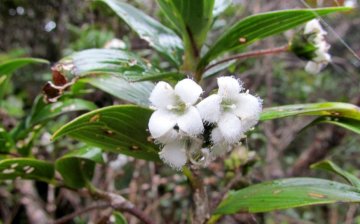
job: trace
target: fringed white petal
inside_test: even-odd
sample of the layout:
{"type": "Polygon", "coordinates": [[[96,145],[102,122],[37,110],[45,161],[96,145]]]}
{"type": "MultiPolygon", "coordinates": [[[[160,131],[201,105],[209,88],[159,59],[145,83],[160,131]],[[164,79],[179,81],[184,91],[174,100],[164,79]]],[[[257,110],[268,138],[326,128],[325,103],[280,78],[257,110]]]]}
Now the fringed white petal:
{"type": "Polygon", "coordinates": [[[177,119],[177,123],[179,127],[180,130],[192,136],[194,136],[202,133],[204,129],[203,125],[202,120],[198,111],[195,107],[191,106],[186,110],[184,114],[180,115],[177,119]]]}
{"type": "Polygon", "coordinates": [[[159,153],[160,158],[167,164],[176,169],[179,170],[186,164],[187,160],[185,145],[183,142],[173,142],[165,145],[164,147],[159,153]]]}
{"type": "Polygon", "coordinates": [[[201,118],[205,121],[212,123],[213,123],[217,122],[221,114],[221,98],[219,95],[215,94],[213,94],[204,99],[198,104],[197,103],[197,108],[200,114],[201,118]]]}
{"type": "Polygon", "coordinates": [[[331,61],[331,55],[324,51],[321,51],[317,50],[316,53],[316,57],[312,59],[313,61],[317,63],[321,63],[325,65],[326,64],[331,61]]]}
{"type": "Polygon", "coordinates": [[[182,136],[174,129],[171,129],[163,135],[157,138],[156,139],[156,143],[160,143],[165,144],[176,141],[178,141],[180,140],[182,136]]]}
{"type": "Polygon", "coordinates": [[[165,110],[159,109],[161,110],[157,110],[151,115],[148,126],[149,126],[149,130],[153,138],[158,138],[164,135],[175,126],[176,122],[176,115],[166,110],[165,110]]]}
{"type": "Polygon", "coordinates": [[[224,113],[220,119],[218,123],[218,126],[226,142],[230,144],[238,142],[241,138],[243,134],[243,128],[240,120],[235,114],[229,113],[224,113]]]}
{"type": "Polygon", "coordinates": [[[326,35],[327,33],[322,27],[318,19],[314,19],[312,20],[307,23],[306,23],[304,31],[304,34],[317,33],[317,34],[326,35]]]}
{"type": "Polygon", "coordinates": [[[175,93],[173,89],[168,83],[162,81],[158,83],[157,83],[150,95],[149,99],[153,106],[154,106],[160,109],[165,109],[170,105],[175,105],[176,103],[176,98],[175,93]]]}
{"type": "Polygon", "coordinates": [[[307,63],[305,67],[305,71],[311,74],[318,74],[321,70],[323,67],[324,66],[320,63],[318,63],[311,61],[307,62],[307,63]]]}
{"type": "Polygon", "coordinates": [[[190,79],[184,79],[182,80],[176,84],[175,88],[175,92],[177,96],[178,95],[182,101],[188,105],[194,105],[203,91],[202,89],[197,83],[190,79]]]}
{"type": "Polygon", "coordinates": [[[211,151],[211,157],[216,157],[225,155],[228,151],[230,151],[232,147],[231,145],[224,142],[223,143],[219,143],[212,146],[211,151]]]}
{"type": "Polygon", "coordinates": [[[221,132],[219,128],[217,127],[213,129],[211,133],[211,140],[212,144],[215,144],[213,145],[221,143],[225,141],[224,137],[221,132]]]}
{"type": "Polygon", "coordinates": [[[220,77],[217,79],[218,87],[219,85],[218,94],[225,99],[232,99],[242,90],[242,86],[240,82],[236,79],[232,77],[220,77]]]}
{"type": "Polygon", "coordinates": [[[246,93],[241,93],[237,96],[236,103],[236,107],[234,111],[237,116],[241,118],[241,120],[248,119],[255,119],[257,120],[262,110],[262,103],[261,99],[250,94],[246,93]]]}

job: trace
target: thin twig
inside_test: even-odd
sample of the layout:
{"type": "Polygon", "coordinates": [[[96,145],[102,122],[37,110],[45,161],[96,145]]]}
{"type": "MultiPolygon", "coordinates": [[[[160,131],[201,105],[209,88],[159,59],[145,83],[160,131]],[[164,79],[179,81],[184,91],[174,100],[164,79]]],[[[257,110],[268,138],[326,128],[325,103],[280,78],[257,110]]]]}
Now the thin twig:
{"type": "Polygon", "coordinates": [[[129,213],[136,217],[144,223],[147,224],[154,224],[154,222],[141,210],[135,207],[135,205],[120,195],[108,192],[102,191],[98,189],[93,189],[90,193],[92,196],[100,198],[105,200],[109,202],[112,208],[119,211],[129,213]]]}
{"type": "Polygon", "coordinates": [[[264,55],[277,54],[289,51],[289,46],[287,45],[281,47],[268,49],[253,51],[248,52],[234,55],[227,58],[225,58],[208,66],[203,70],[206,71],[220,64],[230,61],[234,60],[238,60],[248,58],[262,56],[264,55]]]}
{"type": "Polygon", "coordinates": [[[60,224],[65,223],[72,220],[76,217],[88,212],[93,211],[91,210],[104,209],[109,207],[112,205],[109,203],[105,203],[107,204],[101,204],[89,206],[83,209],[81,209],[65,216],[61,218],[54,221],[53,224],[60,224]]]}

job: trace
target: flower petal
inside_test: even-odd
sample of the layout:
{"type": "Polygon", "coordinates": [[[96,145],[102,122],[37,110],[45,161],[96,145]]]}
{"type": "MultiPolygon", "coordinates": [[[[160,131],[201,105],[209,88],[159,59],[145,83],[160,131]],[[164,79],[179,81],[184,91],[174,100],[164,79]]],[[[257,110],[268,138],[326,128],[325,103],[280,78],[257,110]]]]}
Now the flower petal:
{"type": "Polygon", "coordinates": [[[153,90],[152,91],[149,98],[150,101],[155,107],[163,109],[166,109],[168,105],[175,105],[176,103],[176,97],[175,93],[173,89],[168,83],[162,81],[158,83],[157,83],[153,90]]]}
{"type": "Polygon", "coordinates": [[[211,140],[214,145],[222,143],[225,141],[224,137],[221,132],[219,128],[217,127],[213,129],[211,133],[211,140]]]}
{"type": "Polygon", "coordinates": [[[324,66],[320,63],[312,62],[314,61],[311,61],[307,62],[307,63],[305,67],[305,71],[311,74],[318,74],[324,66]]]}
{"type": "Polygon", "coordinates": [[[322,27],[318,19],[314,19],[306,23],[304,30],[304,34],[316,33],[322,35],[328,34],[327,33],[322,27]]]}
{"type": "Polygon", "coordinates": [[[202,119],[208,122],[213,123],[217,122],[220,116],[221,112],[221,97],[218,95],[217,94],[213,94],[204,99],[196,106],[199,111],[200,115],[202,119]]]}
{"type": "Polygon", "coordinates": [[[232,146],[229,144],[223,142],[223,143],[216,144],[212,146],[211,151],[211,155],[212,157],[216,157],[226,155],[224,154],[231,150],[232,146]]]}
{"type": "Polygon", "coordinates": [[[182,137],[177,130],[173,129],[171,129],[163,135],[157,138],[156,139],[155,143],[159,143],[166,144],[170,142],[179,141],[181,138],[182,137]]]}
{"type": "Polygon", "coordinates": [[[259,98],[252,95],[248,93],[241,93],[237,95],[236,103],[236,107],[234,110],[235,114],[242,119],[251,118],[258,118],[262,110],[262,100],[259,98]]]}
{"type": "Polygon", "coordinates": [[[164,147],[159,153],[160,158],[166,163],[172,167],[178,170],[179,170],[186,164],[187,160],[185,145],[183,142],[180,142],[176,141],[178,142],[173,142],[165,145],[164,147]]]}
{"type": "Polygon", "coordinates": [[[243,134],[243,130],[242,125],[240,120],[235,114],[229,113],[224,113],[221,117],[218,123],[218,126],[226,142],[230,144],[238,142],[241,138],[243,134]]]}
{"type": "Polygon", "coordinates": [[[149,122],[148,127],[149,125],[149,130],[153,138],[158,138],[164,135],[176,125],[176,115],[165,110],[156,110],[151,116],[149,122]]]}
{"type": "Polygon", "coordinates": [[[190,79],[184,79],[182,80],[176,84],[175,88],[175,92],[177,96],[178,95],[182,101],[189,105],[194,105],[203,91],[202,89],[197,83],[190,79]]]}
{"type": "Polygon", "coordinates": [[[226,99],[233,99],[242,89],[242,85],[239,80],[236,79],[228,76],[229,77],[219,77],[217,80],[218,85],[219,87],[218,94],[222,97],[226,99]]]}
{"type": "Polygon", "coordinates": [[[177,123],[179,127],[180,130],[192,136],[197,135],[202,133],[204,129],[203,125],[202,120],[198,111],[195,107],[191,106],[185,112],[185,113],[177,118],[177,123]]]}

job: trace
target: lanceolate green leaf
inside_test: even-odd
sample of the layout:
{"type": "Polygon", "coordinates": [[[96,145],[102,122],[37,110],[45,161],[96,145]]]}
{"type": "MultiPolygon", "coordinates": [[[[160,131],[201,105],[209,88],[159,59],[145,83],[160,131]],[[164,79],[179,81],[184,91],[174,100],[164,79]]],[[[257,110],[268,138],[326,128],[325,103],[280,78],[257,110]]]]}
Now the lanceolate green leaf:
{"type": "Polygon", "coordinates": [[[144,106],[148,106],[150,104],[149,99],[150,94],[155,85],[151,82],[130,82],[122,78],[110,75],[97,75],[99,76],[89,77],[80,80],[80,81],[88,83],[116,97],[123,100],[140,105],[144,106]]]}
{"type": "Polygon", "coordinates": [[[204,56],[199,63],[198,70],[202,70],[212,60],[224,53],[233,50],[242,48],[256,41],[275,34],[288,30],[306,22],[319,16],[322,16],[330,13],[349,10],[351,8],[343,7],[337,7],[335,8],[305,9],[298,9],[278,11],[258,14],[247,17],[235,24],[224,33],[215,43],[204,56]],[[243,41],[238,41],[241,37],[243,41]]]}
{"type": "Polygon", "coordinates": [[[49,63],[47,60],[35,58],[18,58],[14,59],[10,59],[0,63],[0,100],[5,93],[6,87],[10,81],[10,75],[15,71],[29,64],[38,63],[49,63]]]}
{"type": "Polygon", "coordinates": [[[183,36],[184,41],[193,47],[200,49],[206,37],[206,35],[212,23],[214,0],[199,0],[195,1],[191,0],[157,0],[162,10],[168,18],[177,29],[179,33],[183,36]]]}
{"type": "Polygon", "coordinates": [[[148,126],[148,121],[152,112],[152,110],[132,105],[118,105],[99,109],[83,115],[60,128],[53,136],[54,140],[64,135],[68,135],[74,138],[95,146],[99,147],[105,150],[117,153],[125,154],[130,156],[147,160],[159,160],[158,153],[158,147],[153,143],[147,130],[148,126]]]}
{"type": "Polygon", "coordinates": [[[34,113],[29,117],[28,125],[29,124],[31,126],[39,123],[46,120],[53,118],[62,114],[65,113],[76,111],[87,110],[93,110],[97,108],[97,106],[92,102],[80,99],[67,99],[53,103],[44,105],[43,101],[40,97],[38,100],[38,104],[43,104],[35,109],[38,109],[32,112],[34,113]]]}
{"type": "Polygon", "coordinates": [[[291,178],[287,179],[277,180],[254,185],[231,193],[226,197],[215,211],[216,214],[232,214],[240,212],[249,212],[251,213],[264,212],[304,206],[324,204],[340,202],[360,202],[360,191],[354,187],[337,182],[313,178],[291,178]]]}
{"type": "Polygon", "coordinates": [[[323,116],[316,119],[307,126],[310,126],[315,125],[321,123],[325,123],[330,124],[337,125],[341,127],[345,128],[358,134],[360,134],[360,119],[352,119],[350,118],[338,117],[323,116]]]}
{"type": "Polygon", "coordinates": [[[336,102],[326,102],[322,103],[302,104],[293,105],[289,105],[276,107],[267,108],[262,112],[260,120],[264,121],[269,120],[281,118],[290,116],[303,115],[324,116],[339,117],[350,118],[356,120],[360,120],[360,108],[354,105],[346,103],[336,102]]]}
{"type": "Polygon", "coordinates": [[[181,39],[170,29],[164,26],[157,21],[145,14],[141,11],[119,0],[100,0],[104,2],[119,16],[143,39],[149,43],[150,45],[169,59],[178,66],[182,65],[181,64],[183,52],[183,47],[181,39]]]}
{"type": "Polygon", "coordinates": [[[63,178],[65,184],[70,187],[75,188],[81,188],[86,186],[87,182],[91,180],[94,170],[96,163],[103,163],[102,151],[98,148],[92,147],[83,147],[83,148],[76,150],[71,151],[62,157],[57,160],[55,164],[56,170],[60,173],[63,178]]]}
{"type": "Polygon", "coordinates": [[[342,177],[355,187],[359,189],[360,189],[360,179],[355,176],[352,174],[342,169],[331,161],[327,160],[325,160],[311,165],[311,168],[314,169],[320,169],[332,172],[342,177]]]}
{"type": "Polygon", "coordinates": [[[60,61],[60,63],[72,68],[72,72],[77,76],[83,76],[91,74],[110,74],[114,75],[130,80],[141,78],[149,74],[153,74],[157,72],[157,71],[153,69],[151,64],[143,60],[143,59],[132,53],[127,51],[115,49],[90,49],[78,52],[60,61]]]}
{"type": "Polygon", "coordinates": [[[40,160],[33,159],[27,158],[18,158],[14,159],[6,159],[0,161],[0,180],[14,179],[18,178],[29,179],[37,180],[47,182],[52,182],[54,175],[54,168],[53,164],[40,160]]]}
{"type": "Polygon", "coordinates": [[[16,58],[18,59],[13,59],[0,63],[0,76],[4,75],[8,75],[15,71],[15,70],[20,69],[20,68],[29,64],[36,63],[49,63],[47,60],[35,58],[16,58]]]}

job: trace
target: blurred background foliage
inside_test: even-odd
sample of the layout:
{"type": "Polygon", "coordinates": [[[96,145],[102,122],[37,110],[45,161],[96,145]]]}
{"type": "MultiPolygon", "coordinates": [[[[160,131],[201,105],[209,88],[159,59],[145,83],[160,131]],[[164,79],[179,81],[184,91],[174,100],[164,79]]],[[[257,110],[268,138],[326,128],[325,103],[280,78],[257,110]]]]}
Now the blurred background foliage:
{"type": "MultiPolygon", "coordinates": [[[[313,176],[335,179],[332,175],[319,171],[310,170],[309,165],[323,159],[330,159],[345,169],[359,176],[360,140],[359,136],[343,129],[326,124],[304,128],[311,122],[311,118],[300,117],[264,122],[249,134],[242,147],[235,151],[225,159],[219,159],[210,165],[205,181],[212,193],[211,197],[214,201],[233,178],[237,178],[234,185],[235,190],[249,184],[281,177],[294,176],[313,176]]],[[[104,47],[113,37],[123,41],[124,47],[136,51],[159,67],[167,68],[160,56],[150,51],[148,45],[140,39],[110,10],[102,4],[94,4],[89,1],[53,0],[0,0],[0,61],[12,58],[27,56],[47,59],[53,64],[65,56],[79,50],[104,47]]],[[[227,71],[218,75],[232,74],[240,77],[250,91],[257,94],[264,100],[264,107],[289,104],[328,101],[349,102],[360,106],[360,62],[344,45],[337,34],[360,56],[360,12],[357,8],[350,13],[335,14],[325,19],[329,24],[328,35],[333,61],[320,75],[309,75],[304,70],[305,63],[290,54],[250,59],[229,67],[227,71]]],[[[177,220],[177,223],[186,223],[188,203],[190,192],[186,184],[186,178],[165,166],[125,157],[119,164],[117,156],[110,153],[106,156],[110,166],[98,165],[93,180],[100,188],[117,191],[128,197],[132,202],[142,205],[142,209],[153,216],[157,223],[170,223],[169,220],[177,220]]],[[[0,105],[0,123],[6,130],[12,130],[30,110],[44,83],[52,78],[48,65],[36,65],[17,71],[8,85],[3,85],[1,91],[5,96],[0,105]]],[[[308,207],[256,215],[242,214],[225,217],[220,223],[348,223],[360,223],[360,207],[354,204],[335,205],[308,207]]],[[[357,1],[248,1],[236,0],[232,6],[216,20],[208,42],[212,41],[227,27],[244,16],[256,13],[289,8],[330,6],[346,4],[356,4],[357,1]]],[[[50,134],[67,121],[80,113],[76,112],[59,117],[47,123],[45,129],[38,133],[32,149],[34,156],[51,161],[76,146],[71,138],[55,142],[50,141],[50,134]]],[[[16,183],[3,182],[0,186],[0,223],[30,223],[31,215],[26,212],[27,205],[21,201],[24,193],[16,183]]],[[[79,196],[69,191],[61,190],[54,192],[56,202],[49,200],[49,192],[55,190],[43,183],[36,182],[37,199],[49,206],[45,208],[53,217],[58,218],[87,204],[79,196]]],[[[85,83],[77,83],[68,94],[79,96],[91,100],[100,107],[124,102],[88,86],[83,90],[85,83]]],[[[164,15],[160,14],[154,0],[133,0],[127,1],[168,25],[164,15]]],[[[260,49],[280,46],[286,44],[295,31],[253,44],[250,49],[260,49]]],[[[108,211],[98,211],[88,215],[98,223],[110,215],[108,211]]],[[[209,92],[215,85],[215,79],[207,79],[203,85],[209,92]]],[[[86,223],[89,217],[75,218],[72,223],[86,223]]],[[[132,218],[128,217],[128,223],[137,223],[132,218]]]]}

